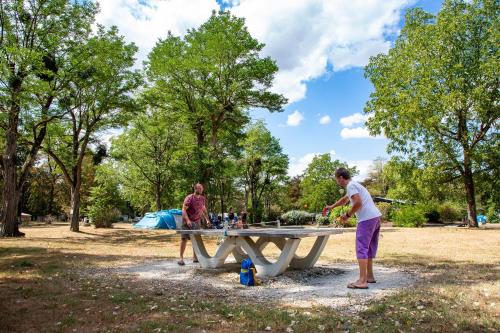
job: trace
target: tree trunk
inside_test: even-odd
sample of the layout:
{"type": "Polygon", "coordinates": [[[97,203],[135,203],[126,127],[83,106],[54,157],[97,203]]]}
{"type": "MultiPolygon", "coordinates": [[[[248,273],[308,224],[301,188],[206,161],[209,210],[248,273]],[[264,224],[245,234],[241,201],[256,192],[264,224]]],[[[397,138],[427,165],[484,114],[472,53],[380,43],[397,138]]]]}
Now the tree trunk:
{"type": "Polygon", "coordinates": [[[224,216],[225,207],[224,198],[224,185],[223,181],[221,181],[220,198],[220,203],[221,215],[224,216]]]}
{"type": "Polygon", "coordinates": [[[466,152],[464,155],[464,182],[466,193],[467,208],[468,216],[468,220],[469,226],[474,227],[478,227],[476,205],[474,184],[473,175],[471,165],[470,158],[466,152]]]}
{"type": "MultiPolygon", "coordinates": [[[[3,157],[4,165],[4,176],[3,199],[1,223],[1,236],[6,237],[15,237],[20,235],[18,227],[18,208],[19,194],[17,190],[16,176],[15,153],[13,157],[9,152],[3,157]]],[[[8,152],[11,148],[7,147],[8,152]]]]}
{"type": "Polygon", "coordinates": [[[256,223],[260,222],[258,219],[257,213],[258,205],[257,191],[254,185],[252,185],[251,188],[251,193],[252,211],[252,223],[256,223]]]}
{"type": "Polygon", "coordinates": [[[71,223],[70,230],[74,232],[79,232],[80,202],[80,186],[81,184],[79,179],[73,187],[72,185],[71,192],[71,223]]]}
{"type": "Polygon", "coordinates": [[[249,194],[248,187],[249,186],[245,185],[244,203],[245,212],[249,213],[248,212],[248,202],[249,194]]]}
{"type": "Polygon", "coordinates": [[[18,226],[17,212],[18,208],[19,194],[17,184],[17,132],[19,117],[19,105],[13,105],[9,117],[8,128],[6,132],[6,145],[3,157],[3,165],[4,179],[2,211],[1,222],[1,236],[8,237],[14,237],[22,235],[19,231],[18,226]]]}
{"type": "Polygon", "coordinates": [[[159,211],[162,209],[161,198],[161,185],[159,182],[155,184],[155,194],[156,206],[156,210],[159,211]]]}

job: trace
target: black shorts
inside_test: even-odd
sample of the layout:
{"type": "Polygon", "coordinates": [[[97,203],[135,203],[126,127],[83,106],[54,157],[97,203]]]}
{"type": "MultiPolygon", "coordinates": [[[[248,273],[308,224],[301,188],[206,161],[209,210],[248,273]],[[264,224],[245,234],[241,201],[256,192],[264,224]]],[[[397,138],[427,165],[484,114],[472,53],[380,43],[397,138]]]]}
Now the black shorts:
{"type": "MultiPolygon", "coordinates": [[[[196,222],[192,221],[191,226],[190,228],[187,224],[187,223],[184,222],[182,226],[182,230],[196,230],[201,229],[201,225],[200,221],[196,222]]],[[[190,235],[188,234],[181,234],[181,239],[184,240],[188,240],[190,239],[190,235]]]]}

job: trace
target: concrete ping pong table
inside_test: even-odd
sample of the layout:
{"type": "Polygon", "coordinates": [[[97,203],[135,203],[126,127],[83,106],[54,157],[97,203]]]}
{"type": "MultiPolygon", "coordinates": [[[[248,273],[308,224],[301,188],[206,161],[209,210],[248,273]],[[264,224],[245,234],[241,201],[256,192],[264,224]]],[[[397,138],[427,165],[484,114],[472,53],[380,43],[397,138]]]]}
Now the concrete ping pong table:
{"type": "Polygon", "coordinates": [[[263,229],[231,229],[227,231],[227,235],[217,249],[214,256],[210,256],[206,250],[202,236],[213,237],[219,237],[224,234],[224,230],[219,229],[177,230],[178,234],[189,234],[196,255],[202,267],[206,269],[211,268],[218,268],[224,266],[225,260],[232,253],[237,262],[241,262],[244,258],[249,257],[256,267],[259,276],[276,276],[281,274],[289,267],[297,269],[304,269],[313,267],[321,254],[327,242],[330,235],[343,233],[338,229],[309,228],[301,229],[267,228],[263,229]],[[301,240],[307,237],[317,237],[308,254],[304,257],[297,256],[296,252],[301,240]],[[274,243],[281,251],[278,260],[274,263],[268,260],[262,252],[268,243],[274,243]],[[256,241],[250,237],[257,237],[256,241]]]}

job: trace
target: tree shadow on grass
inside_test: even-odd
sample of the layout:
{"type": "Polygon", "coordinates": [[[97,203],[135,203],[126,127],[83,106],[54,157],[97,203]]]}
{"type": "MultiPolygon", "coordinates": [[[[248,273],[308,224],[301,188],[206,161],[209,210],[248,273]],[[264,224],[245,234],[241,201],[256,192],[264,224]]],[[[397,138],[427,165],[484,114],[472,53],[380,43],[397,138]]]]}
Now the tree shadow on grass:
{"type": "MultiPolygon", "coordinates": [[[[138,260],[133,256],[122,255],[116,256],[83,254],[39,247],[21,248],[0,248],[0,271],[4,272],[4,277],[0,278],[0,311],[5,319],[0,322],[0,331],[18,332],[59,330],[68,331],[72,329],[85,330],[95,325],[105,330],[120,324],[125,331],[131,330],[138,323],[156,318],[151,310],[152,304],[159,304],[163,312],[169,307],[161,304],[186,292],[183,302],[189,307],[196,306],[200,301],[230,303],[230,312],[235,313],[234,308],[241,305],[259,309],[258,313],[243,311],[236,317],[224,318],[230,322],[255,322],[256,318],[266,321],[271,314],[285,310],[278,300],[265,305],[256,305],[251,299],[239,298],[235,304],[230,292],[221,293],[215,288],[208,287],[201,291],[186,289],[182,281],[163,284],[153,281],[139,283],[130,276],[122,276],[113,269],[103,274],[81,274],[82,263],[97,264],[115,263],[120,260],[138,260]],[[116,310],[116,306],[131,309],[126,313],[116,310]],[[67,313],[75,313],[72,317],[67,313]]],[[[339,324],[338,318],[342,317],[346,330],[366,332],[410,331],[412,327],[418,332],[481,332],[500,329],[491,312],[481,308],[477,308],[457,297],[453,288],[448,294],[438,292],[425,282],[370,303],[368,308],[357,316],[341,315],[330,308],[316,308],[314,318],[300,316],[285,319],[288,324],[291,319],[315,325],[294,327],[294,332],[304,332],[320,325],[332,328],[339,324]],[[360,317],[367,322],[359,321],[360,317]]],[[[459,285],[466,294],[469,287],[479,282],[498,280],[498,265],[493,263],[483,264],[442,260],[426,256],[395,256],[380,261],[384,264],[404,266],[434,273],[427,281],[446,290],[451,286],[459,285]]],[[[204,311],[188,313],[191,319],[206,325],[204,311]]],[[[170,322],[176,319],[170,312],[167,316],[163,315],[170,322]]],[[[215,330],[223,328],[215,325],[215,330]]]]}

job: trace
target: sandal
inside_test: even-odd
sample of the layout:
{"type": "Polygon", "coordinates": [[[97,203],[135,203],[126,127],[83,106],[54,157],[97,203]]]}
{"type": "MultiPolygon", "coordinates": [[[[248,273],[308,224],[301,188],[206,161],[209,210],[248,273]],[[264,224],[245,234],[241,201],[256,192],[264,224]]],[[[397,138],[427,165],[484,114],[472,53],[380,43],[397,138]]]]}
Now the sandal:
{"type": "Polygon", "coordinates": [[[352,289],[368,289],[368,286],[365,287],[356,285],[355,283],[349,283],[347,286],[347,288],[352,289]]]}
{"type": "Polygon", "coordinates": [[[179,266],[184,266],[185,264],[186,263],[182,260],[180,260],[177,262],[179,266]]]}
{"type": "Polygon", "coordinates": [[[193,260],[193,263],[199,263],[199,260],[195,259],[197,260],[193,260]]]}
{"type": "Polygon", "coordinates": [[[376,283],[376,280],[367,280],[367,283],[376,283]]]}

